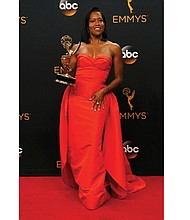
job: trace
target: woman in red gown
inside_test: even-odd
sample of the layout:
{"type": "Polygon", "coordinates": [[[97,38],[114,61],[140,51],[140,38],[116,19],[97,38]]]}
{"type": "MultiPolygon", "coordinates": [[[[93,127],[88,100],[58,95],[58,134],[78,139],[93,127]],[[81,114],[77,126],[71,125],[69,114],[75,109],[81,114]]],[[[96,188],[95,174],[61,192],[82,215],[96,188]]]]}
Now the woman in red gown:
{"type": "Polygon", "coordinates": [[[116,97],[111,91],[122,82],[123,65],[121,49],[118,44],[112,42],[107,40],[106,27],[106,21],[104,16],[98,8],[92,8],[86,16],[84,33],[82,39],[81,45],[77,53],[71,56],[62,57],[61,62],[64,67],[69,64],[72,69],[71,75],[76,76],[76,84],[72,87],[67,87],[64,93],[61,105],[60,120],[60,149],[62,169],[62,175],[64,182],[70,186],[78,188],[79,198],[83,205],[89,209],[95,209],[99,207],[113,196],[121,199],[126,198],[128,193],[137,191],[145,187],[145,182],[140,178],[132,174],[130,165],[124,152],[122,144],[122,140],[119,109],[116,97]],[[114,66],[114,71],[115,79],[108,85],[105,84],[112,65],[114,66]]]}

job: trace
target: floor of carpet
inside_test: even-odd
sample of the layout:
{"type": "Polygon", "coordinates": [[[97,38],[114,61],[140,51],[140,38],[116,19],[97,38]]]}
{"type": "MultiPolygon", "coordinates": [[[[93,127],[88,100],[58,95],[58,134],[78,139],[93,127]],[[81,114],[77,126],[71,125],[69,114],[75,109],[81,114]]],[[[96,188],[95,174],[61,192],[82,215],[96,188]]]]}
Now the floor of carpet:
{"type": "Polygon", "coordinates": [[[147,187],[144,189],[135,193],[129,194],[127,198],[123,200],[112,198],[101,207],[98,209],[91,211],[86,209],[80,202],[78,198],[78,191],[67,186],[63,183],[61,177],[20,177],[19,184],[19,206],[20,220],[125,220],[163,220],[163,180],[163,176],[147,176],[142,178],[147,182],[147,187]]]}

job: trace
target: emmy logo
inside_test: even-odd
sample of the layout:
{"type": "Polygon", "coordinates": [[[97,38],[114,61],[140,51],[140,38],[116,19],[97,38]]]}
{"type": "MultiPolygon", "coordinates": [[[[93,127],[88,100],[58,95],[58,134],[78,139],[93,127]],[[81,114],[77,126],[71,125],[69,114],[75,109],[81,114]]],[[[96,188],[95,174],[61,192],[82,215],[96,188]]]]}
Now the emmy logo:
{"type": "Polygon", "coordinates": [[[133,7],[131,5],[132,0],[127,0],[127,4],[131,14],[132,12],[133,14],[133,7]]]}
{"type": "Polygon", "coordinates": [[[124,88],[122,92],[126,97],[127,97],[129,106],[131,111],[132,111],[133,107],[132,103],[131,105],[131,100],[133,99],[135,94],[135,90],[134,89],[131,94],[131,90],[128,88],[124,88]]]}

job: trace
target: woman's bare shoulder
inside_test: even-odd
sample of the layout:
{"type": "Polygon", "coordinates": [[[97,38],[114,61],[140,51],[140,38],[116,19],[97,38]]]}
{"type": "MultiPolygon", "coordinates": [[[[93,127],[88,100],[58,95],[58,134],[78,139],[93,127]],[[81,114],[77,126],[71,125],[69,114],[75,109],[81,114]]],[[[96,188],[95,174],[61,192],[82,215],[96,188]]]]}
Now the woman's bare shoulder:
{"type": "Polygon", "coordinates": [[[107,42],[112,50],[117,50],[115,51],[121,50],[121,48],[119,44],[111,41],[107,41],[107,42]]]}
{"type": "Polygon", "coordinates": [[[77,50],[77,53],[82,49],[86,47],[86,43],[82,42],[77,43],[79,44],[74,44],[72,48],[73,51],[77,50]]]}
{"type": "Polygon", "coordinates": [[[107,41],[108,45],[109,43],[110,50],[111,50],[113,54],[120,53],[121,53],[121,48],[119,44],[111,41],[107,41]]]}
{"type": "Polygon", "coordinates": [[[81,42],[74,44],[73,43],[72,50],[78,49],[77,48],[80,46],[82,46],[82,42],[80,43],[81,42]]]}

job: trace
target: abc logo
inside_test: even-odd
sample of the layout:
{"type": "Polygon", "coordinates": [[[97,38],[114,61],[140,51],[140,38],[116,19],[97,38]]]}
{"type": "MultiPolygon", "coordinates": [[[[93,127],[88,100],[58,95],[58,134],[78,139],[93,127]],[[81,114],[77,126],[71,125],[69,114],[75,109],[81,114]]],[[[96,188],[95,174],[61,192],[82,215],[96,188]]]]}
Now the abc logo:
{"type": "Polygon", "coordinates": [[[139,55],[137,51],[133,50],[132,46],[129,45],[122,48],[122,56],[124,63],[128,64],[132,64],[136,62],[139,55]]]}
{"type": "Polygon", "coordinates": [[[139,151],[139,147],[135,146],[133,142],[131,141],[127,141],[123,143],[123,147],[126,154],[129,159],[133,159],[134,158],[138,155],[139,151]]]}
{"type": "Polygon", "coordinates": [[[21,157],[23,152],[23,150],[20,146],[19,148],[19,157],[21,157]]]}
{"type": "Polygon", "coordinates": [[[69,1],[65,0],[61,0],[59,4],[59,8],[62,10],[64,15],[67,16],[74,16],[72,15],[76,14],[78,7],[78,3],[70,3],[69,1]]]}

